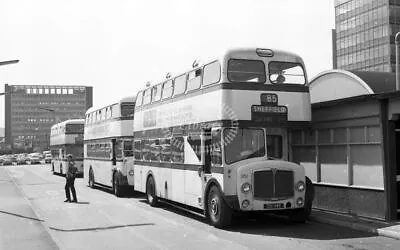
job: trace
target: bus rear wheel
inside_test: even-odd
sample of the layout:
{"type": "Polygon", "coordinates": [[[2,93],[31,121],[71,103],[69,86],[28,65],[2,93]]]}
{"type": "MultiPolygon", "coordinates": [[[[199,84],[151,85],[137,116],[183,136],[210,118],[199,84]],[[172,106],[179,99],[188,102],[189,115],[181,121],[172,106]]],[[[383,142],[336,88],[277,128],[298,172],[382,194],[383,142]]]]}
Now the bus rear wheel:
{"type": "Polygon", "coordinates": [[[113,176],[113,192],[115,196],[120,197],[122,196],[122,192],[117,172],[115,172],[113,176]]]}
{"type": "Polygon", "coordinates": [[[156,196],[156,193],[155,184],[154,180],[152,176],[150,176],[147,181],[146,186],[146,196],[147,200],[150,205],[150,206],[154,207],[158,205],[158,200],[156,196]]]}
{"type": "Polygon", "coordinates": [[[223,198],[221,193],[217,186],[212,186],[209,191],[208,193],[207,204],[207,212],[211,225],[218,228],[224,228],[230,225],[232,221],[232,211],[223,198]]]}
{"type": "Polygon", "coordinates": [[[90,169],[89,172],[89,178],[88,183],[89,187],[94,188],[94,181],[95,183],[94,178],[94,174],[92,169],[90,169]]]}

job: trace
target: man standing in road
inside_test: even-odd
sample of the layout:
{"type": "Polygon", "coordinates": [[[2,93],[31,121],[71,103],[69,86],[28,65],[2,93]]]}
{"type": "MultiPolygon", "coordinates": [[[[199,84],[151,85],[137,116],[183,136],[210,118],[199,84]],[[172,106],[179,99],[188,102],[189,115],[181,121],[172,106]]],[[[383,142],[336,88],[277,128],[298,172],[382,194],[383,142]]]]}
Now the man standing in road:
{"type": "Polygon", "coordinates": [[[70,154],[68,154],[67,159],[68,169],[66,175],[66,184],[65,186],[66,200],[63,202],[75,202],[76,204],[77,200],[76,193],[74,185],[74,183],[77,171],[77,166],[76,168],[75,163],[72,159],[72,155],[70,154]],[[73,198],[73,200],[71,201],[70,190],[71,190],[73,198]]]}

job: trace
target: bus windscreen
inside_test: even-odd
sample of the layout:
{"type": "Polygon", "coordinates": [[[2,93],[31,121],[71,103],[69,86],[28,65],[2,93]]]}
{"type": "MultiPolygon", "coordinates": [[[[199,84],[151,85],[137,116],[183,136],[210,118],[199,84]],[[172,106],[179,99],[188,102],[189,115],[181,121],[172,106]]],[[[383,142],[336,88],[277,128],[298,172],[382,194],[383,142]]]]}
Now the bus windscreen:
{"type": "Polygon", "coordinates": [[[228,63],[228,72],[227,77],[230,82],[239,82],[260,83],[264,83],[266,79],[265,66],[263,62],[258,60],[231,59],[228,63]]]}

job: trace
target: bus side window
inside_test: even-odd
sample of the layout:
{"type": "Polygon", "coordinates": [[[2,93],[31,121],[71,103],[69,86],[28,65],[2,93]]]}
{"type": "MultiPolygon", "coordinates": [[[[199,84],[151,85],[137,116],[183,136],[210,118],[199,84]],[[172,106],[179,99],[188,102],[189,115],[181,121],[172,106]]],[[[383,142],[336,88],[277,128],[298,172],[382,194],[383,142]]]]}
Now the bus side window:
{"type": "Polygon", "coordinates": [[[124,157],[129,157],[133,156],[132,143],[132,141],[130,140],[125,140],[124,143],[124,157]]]}
{"type": "Polygon", "coordinates": [[[196,69],[196,70],[189,72],[187,82],[187,91],[195,90],[200,88],[201,84],[202,73],[202,69],[196,69]]]}
{"type": "Polygon", "coordinates": [[[160,161],[160,153],[159,140],[157,139],[153,139],[155,140],[150,140],[150,160],[155,161],[160,161]]]}
{"type": "Polygon", "coordinates": [[[212,130],[211,152],[211,164],[213,167],[217,167],[221,166],[222,162],[222,158],[221,139],[221,130],[219,129],[215,130],[212,130]]]}
{"type": "Polygon", "coordinates": [[[134,154],[135,160],[142,160],[142,153],[143,145],[141,140],[138,140],[134,142],[134,154]]]}
{"type": "Polygon", "coordinates": [[[142,140],[142,159],[146,161],[149,161],[150,159],[150,141],[148,140],[142,140]]]}
{"type": "Polygon", "coordinates": [[[183,163],[184,161],[184,141],[183,137],[175,137],[171,139],[171,153],[172,161],[175,163],[183,163]]]}
{"type": "Polygon", "coordinates": [[[115,153],[116,159],[120,159],[122,158],[123,150],[123,145],[122,140],[118,139],[116,140],[115,149],[115,153]]]}
{"type": "Polygon", "coordinates": [[[211,63],[204,66],[203,73],[203,86],[211,85],[220,81],[221,75],[220,63],[217,61],[215,61],[211,63]]]}
{"type": "Polygon", "coordinates": [[[171,160],[171,150],[170,139],[160,139],[161,155],[160,160],[163,162],[170,162],[171,160]]]}

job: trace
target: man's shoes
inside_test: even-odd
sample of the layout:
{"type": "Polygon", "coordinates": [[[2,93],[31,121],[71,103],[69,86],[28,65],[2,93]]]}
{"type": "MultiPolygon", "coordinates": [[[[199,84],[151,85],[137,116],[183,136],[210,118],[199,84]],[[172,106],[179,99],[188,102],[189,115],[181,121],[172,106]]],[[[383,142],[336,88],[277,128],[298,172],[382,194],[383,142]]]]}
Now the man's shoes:
{"type": "Polygon", "coordinates": [[[63,202],[71,202],[71,200],[67,199],[63,202]]]}
{"type": "Polygon", "coordinates": [[[77,203],[77,200],[73,200],[70,202],[77,203]]]}

